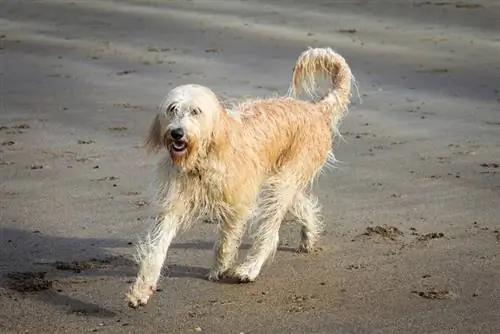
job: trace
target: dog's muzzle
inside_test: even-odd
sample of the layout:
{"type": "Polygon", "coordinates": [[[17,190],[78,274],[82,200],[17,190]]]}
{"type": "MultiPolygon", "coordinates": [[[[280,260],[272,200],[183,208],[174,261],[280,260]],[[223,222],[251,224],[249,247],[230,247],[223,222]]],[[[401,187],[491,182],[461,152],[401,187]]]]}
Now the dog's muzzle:
{"type": "Polygon", "coordinates": [[[187,143],[185,139],[185,134],[183,129],[181,128],[175,128],[170,131],[171,143],[171,148],[173,152],[178,154],[180,153],[184,153],[184,152],[187,148],[187,143]]]}

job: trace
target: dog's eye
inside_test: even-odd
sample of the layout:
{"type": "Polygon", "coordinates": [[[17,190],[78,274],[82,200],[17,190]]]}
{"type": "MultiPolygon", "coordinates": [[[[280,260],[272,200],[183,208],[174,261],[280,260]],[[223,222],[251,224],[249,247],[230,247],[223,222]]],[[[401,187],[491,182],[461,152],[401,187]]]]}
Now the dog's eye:
{"type": "Polygon", "coordinates": [[[191,111],[192,114],[195,115],[199,115],[201,112],[202,111],[198,108],[193,108],[191,111]]]}
{"type": "Polygon", "coordinates": [[[167,112],[174,112],[176,108],[176,105],[174,104],[172,104],[168,107],[167,112]]]}

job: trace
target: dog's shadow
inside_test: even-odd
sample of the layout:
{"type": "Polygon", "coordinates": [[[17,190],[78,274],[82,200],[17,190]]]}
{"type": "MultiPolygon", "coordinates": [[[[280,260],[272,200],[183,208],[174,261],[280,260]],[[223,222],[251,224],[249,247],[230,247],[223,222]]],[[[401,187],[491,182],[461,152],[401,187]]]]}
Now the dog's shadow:
{"type": "MultiPolygon", "coordinates": [[[[113,248],[135,248],[133,240],[106,238],[77,238],[57,237],[45,235],[39,231],[31,231],[9,228],[0,228],[0,257],[3,261],[0,265],[0,295],[9,299],[34,299],[56,306],[69,314],[105,318],[116,317],[116,312],[105,308],[95,303],[74,297],[69,286],[76,284],[83,286],[104,277],[119,281],[124,287],[132,281],[137,273],[137,265],[131,256],[117,255],[111,253],[113,248]]],[[[171,277],[206,279],[208,272],[207,268],[183,266],[167,263],[165,270],[166,276],[171,277]]],[[[206,243],[192,243],[189,247],[197,249],[205,249],[206,243]]],[[[186,248],[187,244],[174,245],[173,248],[186,248]]]]}
{"type": "Polygon", "coordinates": [[[126,257],[111,255],[108,250],[113,248],[132,247],[132,243],[128,240],[99,238],[75,238],[57,237],[45,235],[39,231],[31,231],[9,228],[0,228],[0,257],[2,261],[0,268],[0,290],[6,299],[34,299],[56,306],[69,314],[103,318],[108,318],[116,316],[115,312],[92,302],[83,300],[72,296],[70,287],[75,284],[82,287],[99,277],[106,276],[121,279],[132,275],[135,269],[134,262],[126,257]]]}
{"type": "MultiPolygon", "coordinates": [[[[133,240],[106,238],[73,238],[48,236],[36,231],[29,231],[3,227],[0,231],[0,257],[2,261],[0,268],[0,289],[4,291],[8,298],[33,298],[60,307],[66,308],[68,313],[84,316],[105,317],[115,317],[115,312],[90,302],[84,301],[74,297],[62,290],[57,288],[58,281],[65,282],[71,281],[76,279],[80,282],[92,281],[92,277],[109,277],[119,280],[125,284],[132,282],[137,272],[137,266],[132,256],[114,255],[109,251],[115,248],[134,248],[133,240]]],[[[206,268],[169,263],[168,258],[162,275],[166,277],[181,278],[207,279],[210,263],[206,268]]],[[[175,243],[171,244],[171,249],[190,249],[208,251],[212,251],[214,243],[205,241],[195,241],[193,242],[175,243]]],[[[293,248],[279,247],[279,251],[296,252],[293,248]]],[[[245,251],[252,246],[245,242],[239,249],[245,251]]]]}

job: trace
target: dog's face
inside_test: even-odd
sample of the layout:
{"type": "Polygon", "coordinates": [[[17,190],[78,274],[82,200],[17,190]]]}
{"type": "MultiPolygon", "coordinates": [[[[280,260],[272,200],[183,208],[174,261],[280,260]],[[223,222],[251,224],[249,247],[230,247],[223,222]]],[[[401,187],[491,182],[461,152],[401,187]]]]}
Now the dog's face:
{"type": "Polygon", "coordinates": [[[195,85],[185,85],[174,88],[167,96],[161,108],[152,125],[147,141],[147,145],[150,150],[157,151],[164,149],[168,151],[173,162],[177,164],[186,166],[190,164],[202,153],[206,150],[210,142],[213,138],[214,131],[220,117],[221,106],[214,93],[206,87],[195,85]]]}

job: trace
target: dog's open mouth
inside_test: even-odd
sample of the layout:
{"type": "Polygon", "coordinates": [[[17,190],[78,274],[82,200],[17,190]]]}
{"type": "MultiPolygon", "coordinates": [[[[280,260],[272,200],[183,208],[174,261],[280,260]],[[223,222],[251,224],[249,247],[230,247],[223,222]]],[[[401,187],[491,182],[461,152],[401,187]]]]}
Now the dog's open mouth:
{"type": "Polygon", "coordinates": [[[187,148],[187,143],[183,140],[176,140],[172,142],[172,151],[176,153],[183,153],[187,148]]]}

